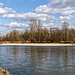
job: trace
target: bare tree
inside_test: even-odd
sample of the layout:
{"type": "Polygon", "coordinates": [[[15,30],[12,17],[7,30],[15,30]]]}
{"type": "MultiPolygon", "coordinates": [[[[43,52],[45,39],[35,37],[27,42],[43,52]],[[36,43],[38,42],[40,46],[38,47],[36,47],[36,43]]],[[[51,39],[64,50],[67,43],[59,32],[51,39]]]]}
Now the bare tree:
{"type": "Polygon", "coordinates": [[[37,38],[39,39],[39,43],[40,41],[41,31],[40,33],[42,24],[39,20],[33,19],[30,21],[30,38],[32,42],[35,42],[36,41],[35,37],[36,37],[35,33],[37,32],[38,34],[37,38]]]}
{"type": "Polygon", "coordinates": [[[63,37],[63,41],[66,41],[64,42],[68,41],[69,37],[68,39],[69,31],[69,27],[68,29],[69,25],[67,22],[64,22],[62,26],[62,31],[63,37]]]}

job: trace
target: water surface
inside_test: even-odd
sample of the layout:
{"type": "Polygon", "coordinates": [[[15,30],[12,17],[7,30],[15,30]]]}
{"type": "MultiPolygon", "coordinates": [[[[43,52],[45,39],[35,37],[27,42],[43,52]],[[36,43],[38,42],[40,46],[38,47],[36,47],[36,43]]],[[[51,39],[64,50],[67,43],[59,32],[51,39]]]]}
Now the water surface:
{"type": "Polygon", "coordinates": [[[18,46],[0,46],[0,67],[2,67],[2,68],[7,70],[13,75],[75,75],[75,49],[74,45],[73,47],[34,47],[18,46]]]}

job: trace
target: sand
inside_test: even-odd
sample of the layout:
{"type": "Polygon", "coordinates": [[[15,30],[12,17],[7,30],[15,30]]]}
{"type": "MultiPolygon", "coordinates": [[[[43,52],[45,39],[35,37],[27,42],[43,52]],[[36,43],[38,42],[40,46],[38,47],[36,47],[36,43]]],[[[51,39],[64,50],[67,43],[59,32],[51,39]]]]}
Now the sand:
{"type": "Polygon", "coordinates": [[[66,44],[54,43],[22,43],[24,44],[20,43],[4,43],[0,44],[0,45],[13,46],[75,46],[75,44],[66,44]]]}

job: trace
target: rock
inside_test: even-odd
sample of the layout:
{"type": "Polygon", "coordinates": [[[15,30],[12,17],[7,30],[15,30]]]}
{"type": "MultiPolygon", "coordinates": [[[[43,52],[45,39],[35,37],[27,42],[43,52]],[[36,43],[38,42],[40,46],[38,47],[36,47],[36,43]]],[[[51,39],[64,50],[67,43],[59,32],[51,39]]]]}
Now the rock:
{"type": "Polygon", "coordinates": [[[1,68],[0,69],[0,75],[10,75],[9,72],[1,68]]]}

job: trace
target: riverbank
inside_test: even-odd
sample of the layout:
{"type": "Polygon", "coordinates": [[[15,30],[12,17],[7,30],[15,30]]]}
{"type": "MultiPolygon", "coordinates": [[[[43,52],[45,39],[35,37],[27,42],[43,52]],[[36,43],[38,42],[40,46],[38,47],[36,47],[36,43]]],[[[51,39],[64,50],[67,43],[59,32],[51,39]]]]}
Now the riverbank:
{"type": "Polygon", "coordinates": [[[0,69],[0,75],[10,75],[9,72],[1,68],[0,69]]]}
{"type": "Polygon", "coordinates": [[[55,43],[4,43],[0,44],[0,45],[13,46],[75,46],[75,44],[67,44],[55,43]]]}

